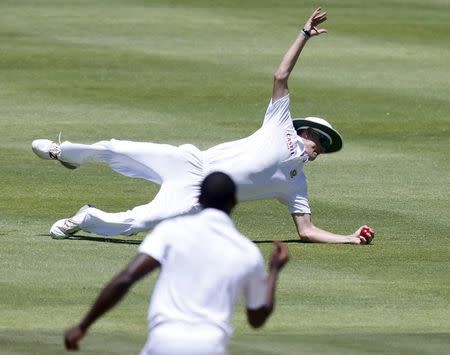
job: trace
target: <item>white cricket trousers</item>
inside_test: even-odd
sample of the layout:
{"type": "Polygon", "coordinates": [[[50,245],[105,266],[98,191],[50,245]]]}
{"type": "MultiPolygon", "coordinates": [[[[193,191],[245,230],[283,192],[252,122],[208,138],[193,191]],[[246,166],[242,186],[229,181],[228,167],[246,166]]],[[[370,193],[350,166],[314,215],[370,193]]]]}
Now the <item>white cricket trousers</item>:
{"type": "Polygon", "coordinates": [[[228,337],[222,329],[208,324],[192,324],[184,322],[166,322],[158,325],[151,329],[148,339],[140,355],[227,355],[228,337]]]}
{"type": "Polygon", "coordinates": [[[106,236],[117,235],[129,235],[152,229],[162,220],[182,214],[193,213],[199,209],[198,198],[200,185],[205,175],[202,152],[192,145],[187,144],[178,147],[165,144],[125,141],[113,139],[109,141],[101,141],[90,145],[73,143],[66,141],[61,144],[61,152],[59,159],[66,162],[79,165],[89,162],[105,162],[115,171],[126,176],[145,179],[161,185],[160,191],[150,203],[136,207],[128,211],[116,213],[108,213],[93,207],[84,210],[72,218],[82,230],[106,236]]]}

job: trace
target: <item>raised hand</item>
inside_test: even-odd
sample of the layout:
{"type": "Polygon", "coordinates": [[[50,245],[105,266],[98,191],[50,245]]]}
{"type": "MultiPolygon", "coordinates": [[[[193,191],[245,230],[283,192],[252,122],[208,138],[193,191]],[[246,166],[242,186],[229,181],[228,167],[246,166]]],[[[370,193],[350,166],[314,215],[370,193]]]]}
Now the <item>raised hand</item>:
{"type": "Polygon", "coordinates": [[[325,33],[328,31],[325,29],[320,29],[316,27],[328,19],[326,18],[327,13],[326,12],[322,12],[320,7],[319,6],[312,14],[306,22],[303,28],[311,37],[316,36],[323,33],[325,33]]]}
{"type": "Polygon", "coordinates": [[[281,269],[287,262],[289,258],[289,256],[288,249],[286,245],[280,241],[274,241],[275,247],[274,251],[273,251],[270,259],[269,266],[270,269],[274,268],[278,270],[282,270],[281,269]]]}

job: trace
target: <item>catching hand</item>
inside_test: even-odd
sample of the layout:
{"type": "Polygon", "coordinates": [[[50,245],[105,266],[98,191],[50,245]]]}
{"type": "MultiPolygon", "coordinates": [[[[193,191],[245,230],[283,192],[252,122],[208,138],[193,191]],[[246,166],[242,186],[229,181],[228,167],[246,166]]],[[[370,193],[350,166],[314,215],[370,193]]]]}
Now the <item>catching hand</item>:
{"type": "Polygon", "coordinates": [[[275,247],[274,251],[272,253],[269,264],[269,268],[272,269],[274,268],[278,270],[281,270],[283,266],[288,262],[289,256],[288,249],[286,245],[280,241],[274,241],[275,247]]]}
{"type": "Polygon", "coordinates": [[[370,227],[366,225],[365,225],[361,227],[352,235],[355,239],[355,243],[358,244],[370,244],[373,239],[375,235],[374,230],[370,227]]]}
{"type": "Polygon", "coordinates": [[[70,350],[75,351],[79,350],[78,343],[84,336],[85,335],[85,331],[78,325],[73,327],[65,332],[65,346],[67,350],[70,350]]]}
{"type": "Polygon", "coordinates": [[[326,18],[327,13],[326,12],[322,12],[320,7],[313,12],[313,13],[310,17],[305,24],[303,28],[304,30],[309,32],[311,37],[316,36],[323,33],[325,33],[328,31],[325,29],[318,29],[317,26],[327,20],[327,16],[326,18]]]}

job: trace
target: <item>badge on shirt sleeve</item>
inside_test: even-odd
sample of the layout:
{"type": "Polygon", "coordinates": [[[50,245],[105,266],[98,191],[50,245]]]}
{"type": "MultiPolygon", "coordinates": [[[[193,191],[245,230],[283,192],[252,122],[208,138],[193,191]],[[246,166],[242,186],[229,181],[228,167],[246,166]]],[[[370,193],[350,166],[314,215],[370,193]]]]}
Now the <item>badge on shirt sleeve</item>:
{"type": "Polygon", "coordinates": [[[296,176],[297,176],[297,171],[296,169],[292,169],[290,172],[290,177],[293,178],[296,176]]]}

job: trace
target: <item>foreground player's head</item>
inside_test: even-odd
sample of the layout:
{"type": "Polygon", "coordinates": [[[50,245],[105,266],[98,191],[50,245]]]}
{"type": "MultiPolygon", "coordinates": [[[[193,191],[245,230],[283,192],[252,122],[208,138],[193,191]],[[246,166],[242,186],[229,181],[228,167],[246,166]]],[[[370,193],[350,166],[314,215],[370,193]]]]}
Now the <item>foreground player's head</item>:
{"type": "Polygon", "coordinates": [[[298,134],[302,139],[307,141],[308,144],[305,145],[305,150],[309,157],[309,160],[314,160],[319,154],[326,153],[330,153],[338,151],[342,148],[343,143],[342,138],[338,131],[333,128],[329,122],[322,118],[314,117],[309,117],[305,118],[301,118],[293,119],[294,128],[295,128],[298,134]]]}
{"type": "Polygon", "coordinates": [[[237,202],[236,191],[236,186],[232,179],[227,174],[220,172],[212,172],[203,181],[201,185],[200,192],[199,201],[203,208],[213,208],[221,210],[228,214],[230,214],[237,202]]]}

